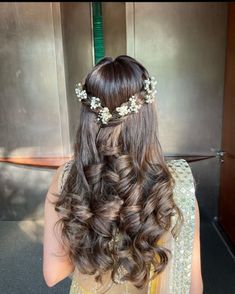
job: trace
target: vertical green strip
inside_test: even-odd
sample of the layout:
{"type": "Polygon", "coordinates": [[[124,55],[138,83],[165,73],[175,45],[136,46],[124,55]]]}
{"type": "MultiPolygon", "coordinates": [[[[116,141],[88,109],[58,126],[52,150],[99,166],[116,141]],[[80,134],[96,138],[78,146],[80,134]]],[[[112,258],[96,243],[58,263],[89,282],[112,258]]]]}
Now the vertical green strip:
{"type": "Polygon", "coordinates": [[[105,54],[104,51],[104,41],[103,26],[102,11],[102,7],[101,2],[92,2],[93,23],[93,32],[94,46],[95,64],[101,59],[103,58],[105,54]]]}

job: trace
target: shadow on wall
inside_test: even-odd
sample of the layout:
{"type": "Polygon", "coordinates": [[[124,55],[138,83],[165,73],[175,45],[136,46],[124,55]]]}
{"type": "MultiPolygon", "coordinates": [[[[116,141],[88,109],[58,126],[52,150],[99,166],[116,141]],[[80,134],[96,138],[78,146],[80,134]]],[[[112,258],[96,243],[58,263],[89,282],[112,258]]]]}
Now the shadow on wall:
{"type": "Polygon", "coordinates": [[[38,219],[42,218],[44,210],[44,202],[53,174],[56,171],[43,168],[38,168],[26,166],[22,166],[13,164],[5,163],[0,163],[0,171],[1,175],[0,180],[0,193],[1,197],[0,216],[0,220],[17,220],[34,219],[38,219]]]}

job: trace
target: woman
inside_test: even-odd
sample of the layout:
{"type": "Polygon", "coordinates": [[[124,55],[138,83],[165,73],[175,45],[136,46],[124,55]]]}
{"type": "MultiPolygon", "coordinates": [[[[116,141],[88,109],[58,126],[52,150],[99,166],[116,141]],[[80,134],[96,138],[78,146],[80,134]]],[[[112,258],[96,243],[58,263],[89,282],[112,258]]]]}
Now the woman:
{"type": "Polygon", "coordinates": [[[201,294],[203,288],[200,258],[199,211],[195,193],[194,179],[189,166],[184,159],[165,161],[158,138],[155,92],[156,82],[139,62],[129,56],[123,55],[114,59],[107,57],[102,59],[86,77],[84,85],[79,84],[75,90],[81,105],[80,120],[76,140],[73,159],[58,168],[54,176],[45,201],[45,219],[43,269],[45,281],[50,288],[68,276],[73,277],[69,294],[82,293],[137,293],[178,294],[182,293],[201,294]]]}

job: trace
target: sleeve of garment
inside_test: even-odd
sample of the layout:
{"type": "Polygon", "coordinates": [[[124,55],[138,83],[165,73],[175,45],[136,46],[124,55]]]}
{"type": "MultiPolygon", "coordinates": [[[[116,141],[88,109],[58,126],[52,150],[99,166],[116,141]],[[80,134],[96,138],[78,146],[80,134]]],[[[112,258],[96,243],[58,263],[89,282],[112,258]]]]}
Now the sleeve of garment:
{"type": "Polygon", "coordinates": [[[183,293],[188,294],[190,293],[191,275],[192,262],[193,246],[195,226],[195,181],[192,172],[191,168],[185,159],[181,159],[175,161],[176,173],[176,184],[174,194],[174,199],[177,205],[180,209],[183,215],[184,221],[182,225],[180,233],[177,237],[173,244],[174,261],[172,267],[171,277],[170,282],[170,293],[183,293]]]}
{"type": "MultiPolygon", "coordinates": [[[[173,256],[169,259],[168,264],[164,271],[154,280],[150,282],[148,294],[170,294],[181,293],[190,294],[191,274],[193,246],[195,222],[195,181],[190,167],[186,160],[182,159],[172,160],[168,162],[168,166],[175,180],[175,185],[173,193],[174,201],[181,211],[183,215],[183,224],[181,225],[180,232],[175,240],[170,232],[164,244],[164,246],[170,250],[173,256]]],[[[172,228],[176,224],[177,220],[174,215],[172,223],[172,228]]]]}
{"type": "Polygon", "coordinates": [[[63,165],[63,167],[59,176],[58,185],[58,190],[60,194],[61,192],[63,187],[67,179],[68,175],[73,163],[73,160],[71,160],[67,162],[63,165]]]}

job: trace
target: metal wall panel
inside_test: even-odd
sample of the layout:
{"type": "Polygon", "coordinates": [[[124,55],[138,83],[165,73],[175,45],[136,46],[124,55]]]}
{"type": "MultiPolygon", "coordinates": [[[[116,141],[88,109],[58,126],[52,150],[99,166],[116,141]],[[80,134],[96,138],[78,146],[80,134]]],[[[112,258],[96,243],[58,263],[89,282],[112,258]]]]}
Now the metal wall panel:
{"type": "Polygon", "coordinates": [[[104,37],[105,55],[110,56],[114,58],[120,55],[126,54],[126,25],[125,2],[102,2],[102,9],[103,23],[104,37]]]}
{"type": "MultiPolygon", "coordinates": [[[[47,157],[66,156],[70,151],[68,116],[64,66],[60,8],[60,3],[0,3],[0,41],[1,45],[0,56],[0,85],[1,89],[0,96],[0,157],[47,157]]],[[[29,167],[5,163],[0,163],[0,191],[1,199],[0,220],[9,220],[37,219],[43,217],[44,200],[54,171],[44,168],[29,167]]]]}
{"type": "MultiPolygon", "coordinates": [[[[166,155],[194,155],[198,154],[215,155],[221,146],[221,140],[224,76],[226,40],[227,18],[227,3],[130,3],[126,3],[127,25],[127,53],[141,61],[158,80],[157,108],[159,119],[159,134],[163,149],[166,155]]],[[[219,171],[220,165],[219,158],[215,157],[214,159],[208,159],[207,164],[201,163],[192,163],[194,174],[198,174],[197,170],[204,165],[206,177],[201,179],[197,193],[200,199],[200,204],[211,219],[217,215],[219,171]],[[203,187],[211,187],[207,191],[203,187]]]]}
{"type": "Polygon", "coordinates": [[[67,91],[67,98],[69,121],[69,129],[71,146],[73,146],[75,136],[78,124],[80,104],[78,101],[74,91],[77,82],[82,82],[94,64],[93,57],[93,44],[91,14],[91,4],[88,2],[65,2],[61,4],[62,25],[63,33],[63,40],[65,60],[66,79],[67,91]]]}
{"type": "Polygon", "coordinates": [[[21,166],[13,164],[0,163],[0,169],[1,173],[0,182],[0,193],[1,197],[0,214],[0,220],[11,220],[42,219],[44,212],[44,203],[46,195],[48,189],[53,175],[55,171],[45,168],[38,168],[27,166],[21,166]]]}
{"type": "Polygon", "coordinates": [[[0,4],[0,41],[1,45],[0,58],[1,65],[0,72],[0,85],[1,89],[0,98],[0,128],[1,156],[6,157],[11,156],[30,157],[63,156],[69,151],[69,141],[65,139],[68,133],[68,123],[66,123],[66,118],[67,112],[65,100],[65,85],[63,85],[63,61],[59,60],[62,55],[62,40],[60,34],[60,19],[58,3],[15,3],[8,2],[0,4]]]}

